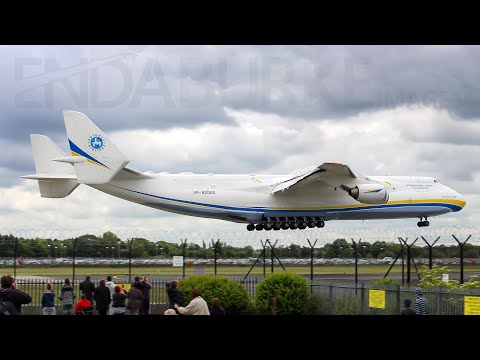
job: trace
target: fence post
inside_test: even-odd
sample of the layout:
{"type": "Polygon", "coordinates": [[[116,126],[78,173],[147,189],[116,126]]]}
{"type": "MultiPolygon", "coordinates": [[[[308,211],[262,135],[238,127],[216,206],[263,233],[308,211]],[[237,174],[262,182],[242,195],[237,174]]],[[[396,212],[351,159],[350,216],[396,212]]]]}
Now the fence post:
{"type": "Polygon", "coordinates": [[[436,310],[436,314],[433,315],[442,315],[442,306],[441,295],[442,297],[441,289],[439,288],[437,288],[437,293],[436,310]]]}
{"type": "Polygon", "coordinates": [[[399,315],[400,313],[401,303],[400,286],[398,283],[396,286],[396,314],[399,315]]]}
{"type": "MultiPolygon", "coordinates": [[[[74,240],[73,238],[72,260],[72,288],[76,289],[75,288],[75,255],[77,239],[76,237],[74,240]]],[[[75,293],[76,295],[76,292],[75,293]]]]}
{"type": "Polygon", "coordinates": [[[18,242],[18,238],[15,238],[14,249],[14,280],[16,283],[16,268],[17,258],[18,242]]]}
{"type": "Polygon", "coordinates": [[[132,252],[132,248],[133,240],[135,239],[131,238],[129,246],[129,282],[131,285],[131,268],[132,252]]]}
{"type": "Polygon", "coordinates": [[[277,309],[277,298],[275,297],[273,297],[272,302],[272,314],[275,315],[276,315],[277,309]]]}
{"type": "Polygon", "coordinates": [[[365,315],[365,291],[364,282],[362,282],[361,285],[361,293],[360,291],[361,297],[361,315],[365,315]]]}
{"type": "Polygon", "coordinates": [[[329,299],[330,315],[333,315],[335,307],[334,305],[333,290],[333,286],[330,282],[329,289],[329,299]]]}

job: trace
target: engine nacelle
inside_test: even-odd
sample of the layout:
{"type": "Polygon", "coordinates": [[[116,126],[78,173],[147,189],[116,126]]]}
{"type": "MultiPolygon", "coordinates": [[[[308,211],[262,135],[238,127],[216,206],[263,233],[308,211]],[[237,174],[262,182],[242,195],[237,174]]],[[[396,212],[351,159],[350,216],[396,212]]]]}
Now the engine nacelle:
{"type": "Polygon", "coordinates": [[[362,184],[348,189],[347,191],[351,197],[358,201],[362,203],[369,204],[383,204],[387,203],[389,198],[389,194],[385,186],[378,184],[362,184]]]}

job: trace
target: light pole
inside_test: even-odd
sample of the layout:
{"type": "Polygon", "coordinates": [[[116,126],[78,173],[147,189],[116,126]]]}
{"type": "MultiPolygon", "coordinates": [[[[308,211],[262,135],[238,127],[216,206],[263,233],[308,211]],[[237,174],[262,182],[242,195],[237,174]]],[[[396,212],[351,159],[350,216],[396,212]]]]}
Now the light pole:
{"type": "Polygon", "coordinates": [[[50,250],[51,248],[51,244],[47,244],[48,252],[47,257],[51,258],[51,263],[53,260],[53,256],[52,258],[50,250]]]}
{"type": "Polygon", "coordinates": [[[108,260],[108,251],[109,247],[107,245],[106,247],[106,257],[108,260]]]}
{"type": "Polygon", "coordinates": [[[118,258],[120,258],[120,247],[121,241],[118,241],[118,258]]]}
{"type": "Polygon", "coordinates": [[[59,248],[56,246],[54,247],[55,251],[54,253],[55,257],[56,259],[57,257],[57,250],[55,250],[59,248]]]}
{"type": "Polygon", "coordinates": [[[63,254],[64,259],[66,256],[66,247],[68,246],[64,245],[63,246],[63,251],[64,249],[63,254]]]}
{"type": "Polygon", "coordinates": [[[363,253],[364,251],[364,258],[366,258],[366,245],[362,245],[362,246],[364,250],[363,253]]]}

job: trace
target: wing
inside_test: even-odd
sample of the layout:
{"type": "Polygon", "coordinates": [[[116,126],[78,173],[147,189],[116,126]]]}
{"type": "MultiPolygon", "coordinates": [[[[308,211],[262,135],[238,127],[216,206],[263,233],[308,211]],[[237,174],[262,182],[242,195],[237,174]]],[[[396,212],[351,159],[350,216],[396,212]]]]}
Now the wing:
{"type": "Polygon", "coordinates": [[[343,187],[353,187],[359,184],[373,184],[374,182],[367,179],[363,176],[361,174],[355,173],[347,165],[336,163],[324,163],[317,167],[311,168],[286,180],[280,182],[273,185],[271,193],[272,194],[285,191],[293,187],[306,187],[313,184],[318,185],[343,187]]]}

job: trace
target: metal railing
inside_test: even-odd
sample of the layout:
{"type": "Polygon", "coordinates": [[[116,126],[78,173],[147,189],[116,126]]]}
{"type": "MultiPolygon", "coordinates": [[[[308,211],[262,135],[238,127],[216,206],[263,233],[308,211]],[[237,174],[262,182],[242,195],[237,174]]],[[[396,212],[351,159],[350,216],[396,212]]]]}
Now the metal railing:
{"type": "MultiPolygon", "coordinates": [[[[42,295],[46,290],[47,283],[51,282],[55,295],[55,305],[60,306],[61,304],[60,298],[61,289],[64,285],[64,280],[58,279],[51,279],[50,281],[46,279],[19,279],[17,282],[18,289],[24,291],[32,297],[32,302],[23,306],[41,306],[42,295]]],[[[169,280],[163,279],[151,279],[150,283],[152,287],[150,291],[150,305],[160,305],[168,304],[168,298],[166,290],[166,285],[169,280]]],[[[255,289],[258,282],[257,278],[252,278],[242,283],[245,288],[252,299],[254,295],[255,289]]],[[[77,302],[80,298],[81,292],[79,288],[81,282],[85,279],[76,279],[73,285],[77,302]]],[[[96,288],[99,284],[99,280],[92,279],[92,280],[96,288]]],[[[240,283],[243,278],[231,278],[235,281],[240,283]]],[[[125,281],[117,281],[117,283],[128,283],[128,279],[125,281]]]]}
{"type": "MultiPolygon", "coordinates": [[[[389,285],[380,285],[362,282],[356,286],[355,282],[339,281],[330,281],[312,284],[313,301],[316,306],[313,312],[318,314],[333,315],[398,315],[404,306],[404,300],[408,298],[412,303],[411,307],[414,308],[415,298],[416,298],[415,287],[411,286],[389,285]],[[385,308],[380,308],[371,307],[369,301],[370,290],[385,290],[385,308]]],[[[428,315],[464,315],[464,296],[480,296],[480,289],[475,289],[422,288],[422,292],[427,302],[428,315]]]]}

